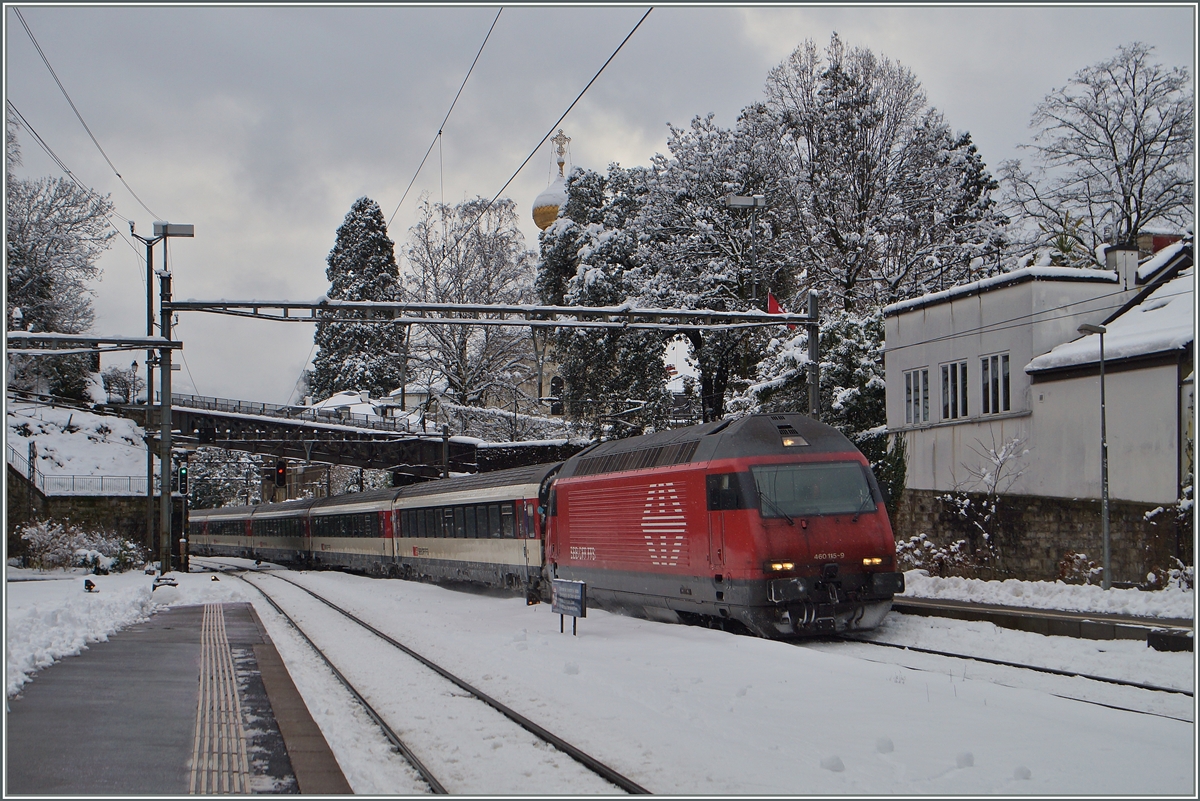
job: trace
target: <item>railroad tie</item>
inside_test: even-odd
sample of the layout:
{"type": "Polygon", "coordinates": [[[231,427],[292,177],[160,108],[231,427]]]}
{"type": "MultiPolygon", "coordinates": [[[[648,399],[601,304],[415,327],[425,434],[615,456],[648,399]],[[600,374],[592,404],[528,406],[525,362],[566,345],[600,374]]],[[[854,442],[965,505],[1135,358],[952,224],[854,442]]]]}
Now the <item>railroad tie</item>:
{"type": "Polygon", "coordinates": [[[211,603],[204,606],[201,634],[202,645],[197,712],[189,794],[250,794],[246,739],[232,655],[226,631],[222,604],[211,603]]]}

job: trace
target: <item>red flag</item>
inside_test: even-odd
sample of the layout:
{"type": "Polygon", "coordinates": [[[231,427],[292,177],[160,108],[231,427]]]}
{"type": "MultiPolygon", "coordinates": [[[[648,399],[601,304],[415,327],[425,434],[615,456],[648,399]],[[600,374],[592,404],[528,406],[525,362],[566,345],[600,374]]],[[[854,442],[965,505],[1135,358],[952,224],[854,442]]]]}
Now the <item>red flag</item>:
{"type": "MultiPolygon", "coordinates": [[[[767,310],[769,314],[777,314],[786,313],[773,294],[769,292],[768,297],[767,310]]],[[[788,329],[794,329],[797,327],[793,324],[788,324],[788,329]]]]}

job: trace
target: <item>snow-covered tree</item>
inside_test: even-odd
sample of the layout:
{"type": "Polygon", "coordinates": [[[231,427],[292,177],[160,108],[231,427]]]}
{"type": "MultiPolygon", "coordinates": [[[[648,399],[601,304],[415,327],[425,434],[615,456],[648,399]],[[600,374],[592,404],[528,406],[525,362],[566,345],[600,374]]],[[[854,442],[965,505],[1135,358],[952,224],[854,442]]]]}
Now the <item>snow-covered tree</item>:
{"type": "MultiPolygon", "coordinates": [[[[542,233],[538,285],[543,303],[588,306],[615,306],[641,294],[638,233],[630,224],[647,191],[648,172],[643,168],[625,169],[612,163],[605,175],[577,168],[567,179],[567,202],[557,221],[542,233]]],[[[665,425],[670,406],[662,358],[667,333],[654,331],[601,331],[561,328],[555,339],[555,355],[564,384],[563,399],[567,416],[588,428],[593,436],[621,437],[643,433],[665,425]]]]}
{"type": "Polygon", "coordinates": [[[203,509],[252,504],[261,501],[262,474],[266,461],[262,455],[211,447],[200,447],[190,455],[188,463],[189,475],[190,504],[192,508],[203,509]]]}
{"type": "MultiPolygon", "coordinates": [[[[310,386],[313,396],[323,398],[345,390],[369,390],[373,395],[381,396],[398,386],[401,370],[400,331],[398,326],[375,322],[326,322],[317,323],[315,337],[318,353],[314,359],[310,386]]],[[[385,221],[378,203],[363,196],[355,202],[338,231],[335,244],[328,257],[326,274],[331,286],[327,296],[332,300],[396,302],[400,298],[398,269],[392,240],[388,236],[385,221]]],[[[365,318],[365,312],[354,312],[355,316],[365,318]]]]}
{"type": "Polygon", "coordinates": [[[137,397],[140,391],[146,388],[145,381],[139,377],[134,365],[129,368],[111,367],[101,373],[102,387],[109,396],[118,398],[125,403],[132,403],[137,397]]]}
{"type": "Polygon", "coordinates": [[[810,39],[770,73],[766,84],[767,106],[782,126],[782,146],[790,152],[784,162],[793,180],[794,236],[804,244],[803,260],[808,283],[846,310],[867,308],[978,277],[999,269],[997,255],[1004,219],[996,213],[989,193],[996,188],[968,134],[953,134],[938,111],[930,107],[918,80],[909,70],[864,48],[847,48],[835,33],[823,56],[810,39]]]}
{"type": "MultiPolygon", "coordinates": [[[[115,234],[106,221],[113,208],[107,196],[103,197],[68,178],[21,179],[14,174],[14,168],[21,163],[17,136],[18,125],[11,117],[6,120],[6,327],[42,332],[81,333],[89,329],[94,319],[89,282],[99,277],[100,269],[96,262],[115,234]]],[[[88,390],[91,361],[86,355],[31,358],[13,355],[7,381],[12,386],[90,401],[88,390]]]]}
{"type": "MultiPolygon", "coordinates": [[[[649,190],[633,224],[642,241],[640,275],[632,276],[642,305],[675,308],[738,311],[766,308],[768,293],[773,293],[787,304],[792,301],[799,242],[793,237],[793,205],[786,200],[790,190],[777,142],[778,130],[763,105],[746,107],[733,130],[719,128],[711,115],[694,118],[688,128],[670,127],[667,155],[655,155],[649,190]],[[752,213],[726,206],[728,195],[763,195],[767,206],[752,213]]],[[[751,374],[766,336],[736,332],[687,333],[699,370],[703,419],[707,421],[724,417],[726,395],[751,374]]]]}
{"type": "Polygon", "coordinates": [[[1061,263],[1073,265],[1094,263],[1093,251],[1102,243],[1135,243],[1139,231],[1156,225],[1185,230],[1194,225],[1194,97],[1188,69],[1152,63],[1152,46],[1137,42],[1119,47],[1116,56],[1078,71],[1063,88],[1053,90],[1036,108],[1029,123],[1034,130],[1031,165],[1027,169],[1018,159],[1005,162],[1000,169],[1009,202],[1028,221],[1025,244],[1031,248],[1050,247],[1061,263]]]}
{"type": "MultiPolygon", "coordinates": [[[[519,304],[531,301],[534,274],[533,253],[526,249],[512,200],[502,198],[489,206],[486,200],[478,198],[451,206],[423,201],[418,222],[410,229],[405,251],[407,266],[402,289],[403,297],[410,302],[476,304],[519,304]]],[[[538,401],[524,396],[518,388],[534,372],[532,346],[527,330],[514,326],[429,325],[413,333],[412,347],[416,369],[429,375],[434,385],[444,385],[449,402],[466,406],[496,405],[507,408],[516,397],[523,411],[535,408],[538,401]]]]}

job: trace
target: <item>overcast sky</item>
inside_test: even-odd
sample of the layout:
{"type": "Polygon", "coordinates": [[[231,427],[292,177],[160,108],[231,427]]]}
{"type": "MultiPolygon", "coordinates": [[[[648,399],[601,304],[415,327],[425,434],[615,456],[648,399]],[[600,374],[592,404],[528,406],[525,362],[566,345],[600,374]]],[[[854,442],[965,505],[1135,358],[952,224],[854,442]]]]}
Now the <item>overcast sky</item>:
{"type": "MultiPolygon", "coordinates": [[[[171,242],[170,261],[177,299],[315,299],[328,289],[325,260],[345,215],[356,198],[369,195],[391,218],[500,7],[98,7],[17,6],[98,142],[149,212],[122,186],[72,111],[10,6],[5,7],[5,95],[81,181],[103,193],[148,236],[154,219],[195,224],[196,238],[171,242]]],[[[865,46],[910,68],[952,128],[970,132],[990,170],[1031,140],[1027,122],[1036,103],[1083,67],[1111,57],[1120,45],[1140,40],[1154,46],[1158,62],[1195,71],[1196,4],[1152,6],[932,7],[657,7],[561,125],[571,140],[569,166],[645,165],[665,148],[667,127],[710,112],[727,127],[745,105],[761,99],[766,74],[807,38],[824,47],[835,30],[849,46],[865,46]]],[[[506,7],[436,147],[389,228],[399,254],[422,192],[435,201],[494,196],[645,12],[648,6],[578,7],[506,7]]],[[[188,312],[178,321],[186,368],[175,376],[175,391],[276,403],[288,402],[312,351],[312,325],[256,322],[188,312]]],[[[96,286],[97,333],[139,336],[145,333],[144,247],[125,236],[102,258],[103,278],[96,286]]],[[[552,146],[547,142],[507,189],[522,218],[528,247],[537,248],[530,205],[555,171],[552,146]]],[[[62,175],[27,132],[22,132],[23,176],[62,175]]]]}

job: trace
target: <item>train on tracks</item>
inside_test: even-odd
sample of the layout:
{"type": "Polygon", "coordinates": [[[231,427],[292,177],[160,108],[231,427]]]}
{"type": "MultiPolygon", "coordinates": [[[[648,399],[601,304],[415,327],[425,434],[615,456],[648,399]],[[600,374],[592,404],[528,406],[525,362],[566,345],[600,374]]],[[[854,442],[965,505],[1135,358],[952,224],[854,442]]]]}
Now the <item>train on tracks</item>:
{"type": "Polygon", "coordinates": [[[445,479],[398,488],[281,503],[191,511],[188,549],[196,555],[245,557],[305,568],[339,568],[379,576],[488,585],[526,593],[532,600],[547,595],[552,578],[585,581],[589,605],[650,618],[746,629],[763,637],[785,637],[875,628],[904,587],[882,493],[866,459],[840,431],[796,413],[750,416],[600,443],[563,462],[445,479]]]}

